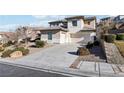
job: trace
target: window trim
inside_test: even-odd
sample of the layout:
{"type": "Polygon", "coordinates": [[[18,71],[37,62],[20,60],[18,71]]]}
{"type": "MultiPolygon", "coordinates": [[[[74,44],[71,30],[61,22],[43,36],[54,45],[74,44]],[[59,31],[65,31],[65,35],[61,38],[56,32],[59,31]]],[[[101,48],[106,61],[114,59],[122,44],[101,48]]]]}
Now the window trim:
{"type": "Polygon", "coordinates": [[[52,32],[47,32],[48,38],[48,40],[52,40],[53,39],[52,32]]]}
{"type": "Polygon", "coordinates": [[[72,26],[77,27],[78,25],[78,24],[77,20],[72,20],[72,26]]]}

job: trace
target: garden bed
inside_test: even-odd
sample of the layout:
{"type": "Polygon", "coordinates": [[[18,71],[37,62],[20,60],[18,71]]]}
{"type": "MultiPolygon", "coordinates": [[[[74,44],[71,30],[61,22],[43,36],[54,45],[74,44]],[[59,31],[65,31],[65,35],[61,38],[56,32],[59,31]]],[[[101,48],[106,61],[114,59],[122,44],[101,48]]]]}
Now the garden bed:
{"type": "Polygon", "coordinates": [[[124,57],[124,41],[115,41],[115,44],[123,57],[124,57]]]}

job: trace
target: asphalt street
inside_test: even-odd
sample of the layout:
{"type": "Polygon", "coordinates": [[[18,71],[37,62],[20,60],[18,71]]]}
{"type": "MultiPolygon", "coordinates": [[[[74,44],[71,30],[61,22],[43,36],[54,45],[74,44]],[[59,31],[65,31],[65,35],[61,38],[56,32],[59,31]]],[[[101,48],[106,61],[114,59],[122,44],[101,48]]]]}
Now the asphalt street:
{"type": "Polygon", "coordinates": [[[46,72],[43,71],[35,70],[21,67],[15,66],[5,64],[1,64],[0,62],[0,77],[67,77],[64,75],[53,73],[48,72],[44,71],[46,72]]]}

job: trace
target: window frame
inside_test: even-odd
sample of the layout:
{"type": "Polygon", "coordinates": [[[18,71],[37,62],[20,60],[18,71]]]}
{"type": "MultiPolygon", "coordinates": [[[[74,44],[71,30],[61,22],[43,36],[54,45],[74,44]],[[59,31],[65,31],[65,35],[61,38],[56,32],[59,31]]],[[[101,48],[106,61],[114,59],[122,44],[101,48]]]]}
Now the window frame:
{"type": "Polygon", "coordinates": [[[48,40],[52,40],[53,39],[52,34],[52,32],[47,32],[48,38],[48,40]]]}
{"type": "Polygon", "coordinates": [[[77,20],[72,20],[72,26],[76,27],[78,24],[77,20]]]}

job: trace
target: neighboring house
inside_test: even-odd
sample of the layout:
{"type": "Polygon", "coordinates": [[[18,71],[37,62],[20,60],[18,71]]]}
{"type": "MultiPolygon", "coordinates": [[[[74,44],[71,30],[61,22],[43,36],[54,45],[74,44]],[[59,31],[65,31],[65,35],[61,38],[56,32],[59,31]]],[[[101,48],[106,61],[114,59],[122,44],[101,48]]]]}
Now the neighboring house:
{"type": "MultiPolygon", "coordinates": [[[[124,33],[123,29],[124,31],[124,15],[119,15],[115,17],[107,17],[100,20],[100,24],[107,25],[105,26],[110,26],[111,23],[114,23],[115,27],[115,28],[108,31],[108,33],[112,34],[123,33],[124,33]]],[[[101,31],[99,30],[98,30],[99,32],[101,31]]]]}
{"type": "Polygon", "coordinates": [[[33,41],[39,37],[37,36],[41,33],[40,32],[35,30],[38,30],[40,28],[41,30],[41,27],[21,27],[17,28],[17,31],[16,32],[18,36],[18,42],[22,41],[26,39],[30,39],[28,40],[33,41]],[[24,28],[25,28],[25,29],[24,30],[24,28]]]}
{"type": "Polygon", "coordinates": [[[116,22],[116,28],[119,30],[124,29],[124,15],[120,15],[116,17],[115,16],[114,22],[116,22]]]}
{"type": "Polygon", "coordinates": [[[100,19],[100,24],[102,24],[108,26],[113,22],[114,18],[115,17],[108,17],[100,19]]]}
{"type": "Polygon", "coordinates": [[[124,22],[124,15],[119,15],[115,17],[114,17],[113,21],[117,22],[116,23],[120,22],[124,22]]]}
{"type": "Polygon", "coordinates": [[[119,27],[119,25],[120,27],[123,22],[124,24],[124,15],[119,15],[115,17],[108,17],[100,19],[100,24],[107,25],[105,26],[110,26],[111,23],[115,23],[116,25],[117,30],[119,27]]]}
{"type": "Polygon", "coordinates": [[[14,41],[15,38],[13,37],[15,37],[15,33],[13,32],[0,32],[0,43],[7,43],[9,41],[14,41]]]}
{"type": "Polygon", "coordinates": [[[0,33],[0,43],[7,43],[8,41],[8,36],[4,35],[6,34],[0,33]]]}
{"type": "Polygon", "coordinates": [[[37,29],[34,31],[40,31],[41,33],[41,40],[46,41],[49,43],[68,43],[83,42],[87,43],[89,41],[93,41],[95,39],[96,33],[96,17],[92,17],[76,16],[72,16],[74,17],[69,17],[64,19],[64,20],[49,22],[50,26],[46,28],[37,29]]]}

